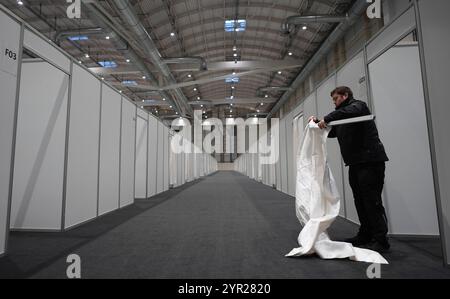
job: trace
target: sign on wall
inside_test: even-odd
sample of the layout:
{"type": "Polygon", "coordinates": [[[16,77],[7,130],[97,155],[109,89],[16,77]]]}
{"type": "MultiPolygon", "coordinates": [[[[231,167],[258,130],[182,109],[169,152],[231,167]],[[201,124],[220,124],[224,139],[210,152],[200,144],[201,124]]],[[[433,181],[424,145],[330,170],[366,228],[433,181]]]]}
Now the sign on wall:
{"type": "Polygon", "coordinates": [[[19,43],[20,29],[20,25],[14,21],[1,11],[0,14],[0,28],[2,28],[0,35],[0,70],[12,75],[15,76],[17,75],[17,67],[19,56],[19,43]]]}

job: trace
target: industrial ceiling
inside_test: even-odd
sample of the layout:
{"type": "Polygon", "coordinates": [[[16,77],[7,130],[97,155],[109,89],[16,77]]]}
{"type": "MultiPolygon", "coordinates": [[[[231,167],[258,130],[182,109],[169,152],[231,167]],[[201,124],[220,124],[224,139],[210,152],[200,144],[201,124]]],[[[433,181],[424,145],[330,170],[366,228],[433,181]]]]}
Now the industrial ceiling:
{"type": "Polygon", "coordinates": [[[192,117],[193,110],[202,109],[205,117],[245,117],[249,115],[266,115],[289,87],[295,78],[334,28],[337,22],[320,22],[287,24],[290,16],[343,16],[355,1],[349,0],[200,0],[83,0],[80,19],[68,19],[66,11],[69,4],[61,0],[1,0],[2,3],[86,66],[122,91],[146,109],[159,117],[168,119],[178,116],[192,117]]]}

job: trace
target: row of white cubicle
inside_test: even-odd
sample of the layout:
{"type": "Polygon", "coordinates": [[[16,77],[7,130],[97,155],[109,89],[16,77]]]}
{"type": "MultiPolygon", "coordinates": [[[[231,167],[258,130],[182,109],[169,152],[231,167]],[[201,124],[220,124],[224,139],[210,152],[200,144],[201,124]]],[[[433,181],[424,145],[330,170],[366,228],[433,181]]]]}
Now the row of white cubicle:
{"type": "Polygon", "coordinates": [[[177,186],[212,172],[218,167],[210,154],[172,154],[169,145],[172,131],[154,116],[139,108],[118,90],[106,83],[44,37],[5,9],[0,6],[1,50],[4,54],[6,50],[15,54],[12,58],[2,55],[0,63],[0,88],[2,95],[0,106],[0,204],[0,256],[6,252],[9,230],[61,231],[78,226],[95,218],[133,203],[136,198],[148,198],[169,189],[170,184],[177,186]],[[37,58],[22,58],[23,49],[33,53],[37,58]]]}
{"type": "MultiPolygon", "coordinates": [[[[389,223],[390,233],[396,235],[439,236],[438,215],[433,176],[423,84],[418,42],[413,39],[417,29],[415,7],[412,5],[365,45],[362,50],[356,53],[342,66],[314,88],[310,94],[301,100],[299,105],[279,121],[279,158],[277,164],[265,165],[260,163],[259,154],[244,153],[235,162],[235,170],[289,195],[295,196],[296,182],[296,155],[308,118],[313,115],[321,118],[335,109],[329,93],[337,86],[347,85],[353,90],[355,98],[366,102],[376,116],[376,121],[381,139],[385,146],[390,161],[386,163],[386,176],[383,196],[389,223]]],[[[341,197],[341,216],[358,224],[358,218],[348,178],[348,171],[341,158],[339,146],[336,139],[328,139],[328,163],[337,182],[341,197]]]]}

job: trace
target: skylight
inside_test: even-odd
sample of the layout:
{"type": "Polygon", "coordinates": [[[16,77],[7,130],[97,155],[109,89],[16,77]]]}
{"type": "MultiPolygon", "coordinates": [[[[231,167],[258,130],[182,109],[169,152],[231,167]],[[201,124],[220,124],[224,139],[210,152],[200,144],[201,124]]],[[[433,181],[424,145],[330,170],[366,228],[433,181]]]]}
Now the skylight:
{"type": "Polygon", "coordinates": [[[224,30],[227,32],[235,32],[233,31],[240,32],[245,31],[246,27],[246,20],[242,19],[238,20],[225,20],[224,26],[224,30]]]}
{"type": "Polygon", "coordinates": [[[121,82],[123,83],[121,84],[130,85],[137,85],[137,82],[133,80],[125,80],[121,82]]]}
{"type": "Polygon", "coordinates": [[[78,36],[69,36],[68,39],[72,41],[78,41],[87,40],[89,39],[88,36],[84,35],[80,35],[78,36]]]}
{"type": "Polygon", "coordinates": [[[115,61],[100,61],[99,63],[102,67],[107,68],[116,68],[117,66],[117,65],[115,61]]]}
{"type": "Polygon", "coordinates": [[[231,76],[229,78],[228,76],[225,80],[226,83],[239,83],[239,77],[235,77],[231,76]]]}

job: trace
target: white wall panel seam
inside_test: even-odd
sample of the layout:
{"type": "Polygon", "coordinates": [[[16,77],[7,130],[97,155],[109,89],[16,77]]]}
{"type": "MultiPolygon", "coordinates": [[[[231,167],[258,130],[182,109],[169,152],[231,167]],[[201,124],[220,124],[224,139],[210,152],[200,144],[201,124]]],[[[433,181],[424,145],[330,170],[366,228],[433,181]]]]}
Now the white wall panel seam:
{"type": "Polygon", "coordinates": [[[69,80],[68,95],[66,123],[65,147],[64,152],[65,150],[64,157],[64,171],[63,188],[62,209],[61,231],[65,230],[66,205],[67,187],[67,183],[68,161],[69,139],[70,125],[70,116],[72,92],[73,72],[73,61],[70,64],[70,71],[69,80]]]}
{"type": "Polygon", "coordinates": [[[121,185],[122,179],[122,137],[123,117],[123,98],[121,95],[120,106],[120,126],[119,145],[119,188],[118,207],[120,210],[121,206],[121,201],[122,195],[121,191],[122,191],[121,185]]]}
{"type": "Polygon", "coordinates": [[[102,115],[103,95],[103,84],[100,84],[100,99],[99,120],[99,124],[98,145],[98,157],[97,184],[97,210],[96,214],[98,218],[99,215],[99,207],[100,201],[99,203],[100,197],[100,163],[101,145],[101,141],[102,115]]]}

